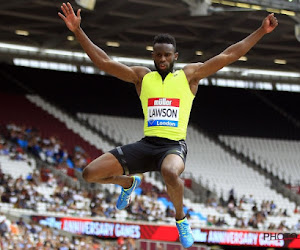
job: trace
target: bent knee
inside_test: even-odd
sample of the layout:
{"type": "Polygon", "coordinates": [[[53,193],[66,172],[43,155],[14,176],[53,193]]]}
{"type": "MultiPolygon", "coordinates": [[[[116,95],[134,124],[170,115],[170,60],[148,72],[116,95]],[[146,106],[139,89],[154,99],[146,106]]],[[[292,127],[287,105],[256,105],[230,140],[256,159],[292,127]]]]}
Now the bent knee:
{"type": "Polygon", "coordinates": [[[178,179],[179,175],[178,175],[177,171],[173,170],[175,169],[169,168],[163,168],[161,171],[163,177],[166,184],[170,184],[174,183],[174,181],[178,179]]]}
{"type": "Polygon", "coordinates": [[[85,167],[82,173],[82,175],[83,179],[87,182],[94,182],[95,175],[92,173],[94,171],[91,171],[91,167],[90,169],[88,165],[87,167],[85,167]]]}
{"type": "Polygon", "coordinates": [[[84,168],[82,175],[83,179],[87,182],[92,183],[102,183],[102,181],[111,176],[109,176],[102,171],[100,169],[96,171],[94,168],[89,165],[88,166],[84,168]]]}
{"type": "Polygon", "coordinates": [[[113,155],[109,154],[104,154],[93,161],[87,166],[84,169],[82,175],[83,179],[88,182],[94,182],[101,183],[101,182],[105,183],[105,180],[110,177],[123,174],[123,169],[119,162],[118,161],[113,155]]]}

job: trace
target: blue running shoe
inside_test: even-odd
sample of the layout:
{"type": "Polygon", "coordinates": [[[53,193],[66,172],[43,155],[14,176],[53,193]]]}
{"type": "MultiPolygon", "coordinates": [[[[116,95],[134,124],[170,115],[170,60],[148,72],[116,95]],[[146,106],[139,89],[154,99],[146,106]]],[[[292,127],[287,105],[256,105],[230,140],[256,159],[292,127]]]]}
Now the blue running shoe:
{"type": "Polygon", "coordinates": [[[193,239],[192,231],[188,222],[186,218],[183,219],[179,221],[176,221],[176,226],[179,232],[179,237],[180,241],[184,248],[188,248],[192,246],[194,242],[194,237],[193,239]]]}
{"type": "Polygon", "coordinates": [[[120,195],[116,204],[116,208],[120,210],[123,209],[129,205],[130,201],[130,197],[133,191],[139,186],[141,182],[141,178],[137,176],[133,176],[133,183],[131,187],[127,189],[122,188],[121,194],[120,195]]]}

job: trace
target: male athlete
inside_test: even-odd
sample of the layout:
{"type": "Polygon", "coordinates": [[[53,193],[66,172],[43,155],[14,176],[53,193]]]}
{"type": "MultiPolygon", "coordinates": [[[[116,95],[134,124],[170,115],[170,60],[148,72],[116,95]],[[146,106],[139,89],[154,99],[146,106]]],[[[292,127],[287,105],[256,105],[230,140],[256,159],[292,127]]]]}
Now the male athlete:
{"type": "Polygon", "coordinates": [[[89,39],[80,26],[81,22],[80,9],[75,14],[70,3],[63,3],[61,7],[62,13],[58,13],[67,26],[74,34],[84,50],[96,66],[101,70],[124,81],[134,83],[142,105],[144,116],[144,138],[137,142],[116,148],[102,155],[90,163],[83,171],[83,178],[88,182],[117,184],[123,187],[116,205],[117,209],[123,209],[129,205],[131,193],[140,185],[141,179],[133,174],[151,171],[160,171],[166,185],[168,194],[175,208],[175,217],[181,243],[186,248],[192,246],[194,242],[190,227],[183,210],[183,197],[184,185],[179,176],[184,171],[187,148],[185,142],[188,122],[192,105],[200,80],[213,74],[222,68],[234,62],[247,53],[264,35],[273,31],[278,24],[275,14],[269,14],[263,21],[259,28],[243,40],[229,47],[225,51],[203,63],[195,63],[186,65],[183,69],[173,72],[174,63],[178,57],[175,39],[167,34],[159,34],[154,39],[152,56],[156,68],[156,72],[141,66],[130,67],[112,60],[106,53],[89,39]]]}

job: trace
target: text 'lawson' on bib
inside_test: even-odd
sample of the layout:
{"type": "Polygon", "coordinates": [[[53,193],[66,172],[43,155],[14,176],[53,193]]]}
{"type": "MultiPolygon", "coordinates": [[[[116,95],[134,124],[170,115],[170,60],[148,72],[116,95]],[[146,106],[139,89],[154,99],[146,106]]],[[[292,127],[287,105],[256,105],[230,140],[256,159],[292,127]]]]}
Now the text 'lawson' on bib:
{"type": "Polygon", "coordinates": [[[148,127],[155,126],[161,126],[178,127],[180,101],[180,99],[174,98],[173,98],[149,98],[148,101],[148,127]]]}

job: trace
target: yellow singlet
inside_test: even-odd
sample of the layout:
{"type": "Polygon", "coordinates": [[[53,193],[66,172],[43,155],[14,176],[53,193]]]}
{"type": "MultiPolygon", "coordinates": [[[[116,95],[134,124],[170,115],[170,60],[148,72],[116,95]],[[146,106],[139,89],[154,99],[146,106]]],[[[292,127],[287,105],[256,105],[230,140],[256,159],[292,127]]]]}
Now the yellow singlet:
{"type": "Polygon", "coordinates": [[[144,136],[153,136],[167,138],[173,140],[177,140],[186,139],[187,128],[194,96],[190,89],[190,87],[185,74],[183,70],[179,70],[173,73],[169,73],[163,81],[159,73],[156,70],[145,75],[142,82],[142,87],[140,97],[144,115],[144,136]]]}

